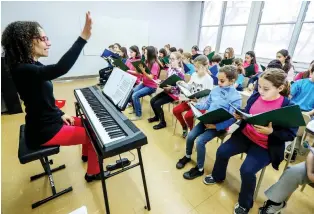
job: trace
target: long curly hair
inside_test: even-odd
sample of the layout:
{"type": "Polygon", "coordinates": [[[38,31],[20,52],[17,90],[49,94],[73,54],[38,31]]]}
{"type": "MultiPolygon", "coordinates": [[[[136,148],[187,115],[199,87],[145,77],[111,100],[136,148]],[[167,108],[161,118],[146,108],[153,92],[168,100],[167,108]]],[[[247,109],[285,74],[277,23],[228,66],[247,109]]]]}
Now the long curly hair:
{"type": "Polygon", "coordinates": [[[42,28],[38,22],[28,21],[17,21],[9,24],[2,33],[2,37],[1,44],[3,48],[6,63],[11,70],[15,66],[21,63],[34,63],[32,56],[33,43],[33,39],[40,36],[39,28],[42,28]]]}

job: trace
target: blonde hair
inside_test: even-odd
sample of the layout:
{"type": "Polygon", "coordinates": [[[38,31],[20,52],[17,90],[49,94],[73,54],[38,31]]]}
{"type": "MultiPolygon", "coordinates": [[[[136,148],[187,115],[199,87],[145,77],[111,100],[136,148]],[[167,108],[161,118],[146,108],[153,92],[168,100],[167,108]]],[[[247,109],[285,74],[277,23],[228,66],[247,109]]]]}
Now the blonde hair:
{"type": "Polygon", "coordinates": [[[182,56],[189,60],[190,63],[192,63],[191,58],[192,60],[192,54],[187,52],[185,52],[181,55],[184,55],[182,56]]]}
{"type": "Polygon", "coordinates": [[[236,58],[232,61],[236,64],[234,65],[243,65],[243,59],[241,58],[236,58]]]}
{"type": "Polygon", "coordinates": [[[209,61],[207,57],[208,56],[203,55],[199,55],[201,56],[196,57],[193,62],[194,62],[195,65],[197,63],[204,66],[209,66],[209,61]]]}
{"type": "Polygon", "coordinates": [[[179,67],[183,68],[184,66],[183,65],[182,58],[182,54],[180,52],[176,51],[177,52],[173,52],[169,55],[173,54],[179,62],[179,64],[178,62],[179,67]]]}
{"type": "MultiPolygon", "coordinates": [[[[232,47],[228,47],[225,51],[225,53],[228,49],[229,50],[229,54],[228,55],[229,59],[232,58],[234,58],[234,49],[232,47]]],[[[224,53],[224,57],[225,59],[225,55],[224,53]]]]}

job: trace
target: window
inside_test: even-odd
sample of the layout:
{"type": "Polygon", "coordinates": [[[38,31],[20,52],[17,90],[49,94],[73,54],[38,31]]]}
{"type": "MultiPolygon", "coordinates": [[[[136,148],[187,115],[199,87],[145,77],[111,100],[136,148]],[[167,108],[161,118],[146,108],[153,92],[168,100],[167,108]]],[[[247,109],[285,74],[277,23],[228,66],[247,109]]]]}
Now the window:
{"type": "Polygon", "coordinates": [[[257,57],[269,58],[271,59],[275,58],[276,52],[282,49],[288,49],[294,29],[301,7],[302,1],[289,1],[289,5],[283,2],[277,1],[266,1],[262,10],[262,15],[259,27],[254,50],[255,50],[257,57]]]}
{"type": "Polygon", "coordinates": [[[204,7],[203,13],[202,26],[215,25],[219,25],[220,23],[220,19],[222,7],[222,2],[213,1],[207,2],[209,1],[205,2],[204,7]]]}
{"type": "Polygon", "coordinates": [[[248,22],[249,15],[251,6],[251,2],[245,1],[228,1],[226,9],[225,17],[224,21],[224,25],[237,24],[245,24],[245,26],[248,22]]]}
{"type": "Polygon", "coordinates": [[[310,63],[313,59],[314,61],[314,15],[312,11],[314,10],[314,2],[310,2],[307,9],[301,31],[300,32],[299,36],[295,50],[293,57],[293,60],[299,62],[303,62],[310,63]]]}
{"type": "Polygon", "coordinates": [[[217,41],[218,32],[223,3],[222,2],[210,1],[211,2],[206,2],[204,3],[204,7],[202,21],[202,25],[199,37],[199,46],[200,50],[203,50],[205,46],[211,46],[213,50],[215,46],[217,41]]]}
{"type": "Polygon", "coordinates": [[[228,1],[226,6],[226,10],[225,14],[223,27],[222,31],[221,42],[219,52],[223,53],[227,47],[232,47],[237,55],[242,55],[242,48],[249,16],[251,6],[251,2],[243,1],[228,1]]]}
{"type": "Polygon", "coordinates": [[[218,27],[203,27],[201,31],[199,46],[200,50],[203,50],[204,47],[208,45],[212,46],[213,47],[216,43],[218,32],[218,27]]]}
{"type": "Polygon", "coordinates": [[[242,53],[242,48],[244,40],[246,28],[246,26],[227,26],[223,28],[223,30],[221,40],[220,51],[218,52],[223,53],[224,53],[225,49],[229,47],[232,47],[234,50],[236,55],[241,55],[242,53]]]}
{"type": "Polygon", "coordinates": [[[236,54],[242,54],[242,48],[243,44],[251,6],[251,2],[242,1],[230,2],[226,2],[210,1],[204,3],[203,15],[202,20],[202,26],[200,31],[199,40],[199,46],[201,50],[208,45],[215,49],[214,47],[216,46],[216,50],[220,52],[224,52],[227,47],[233,47],[236,54]],[[224,15],[222,18],[222,13],[224,15]]]}

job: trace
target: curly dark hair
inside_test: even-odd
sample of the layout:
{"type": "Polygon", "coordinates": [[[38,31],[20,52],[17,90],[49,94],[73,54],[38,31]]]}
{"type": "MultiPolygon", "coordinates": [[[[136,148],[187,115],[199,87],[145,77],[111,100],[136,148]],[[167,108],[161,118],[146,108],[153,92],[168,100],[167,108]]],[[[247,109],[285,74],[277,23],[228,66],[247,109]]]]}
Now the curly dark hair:
{"type": "Polygon", "coordinates": [[[3,48],[4,53],[6,62],[10,69],[16,65],[22,63],[33,63],[32,54],[32,42],[34,38],[40,36],[39,28],[42,28],[38,22],[28,21],[17,21],[9,24],[2,33],[2,37],[1,44],[3,48]]]}

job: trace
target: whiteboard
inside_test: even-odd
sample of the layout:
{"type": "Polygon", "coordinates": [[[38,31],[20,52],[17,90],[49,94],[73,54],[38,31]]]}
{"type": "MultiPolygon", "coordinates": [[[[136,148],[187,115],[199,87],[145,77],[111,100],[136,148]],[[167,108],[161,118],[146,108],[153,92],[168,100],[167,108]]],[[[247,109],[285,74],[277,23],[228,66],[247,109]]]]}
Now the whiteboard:
{"type": "MultiPolygon", "coordinates": [[[[102,16],[93,16],[92,34],[88,42],[85,46],[83,51],[84,55],[99,56],[103,53],[104,49],[115,43],[119,43],[123,47],[128,48],[133,45],[137,45],[140,49],[141,46],[147,46],[149,43],[149,22],[145,20],[136,20],[124,18],[118,18],[102,16]]],[[[85,23],[85,17],[80,17],[80,25],[82,31],[85,23]]]]}

